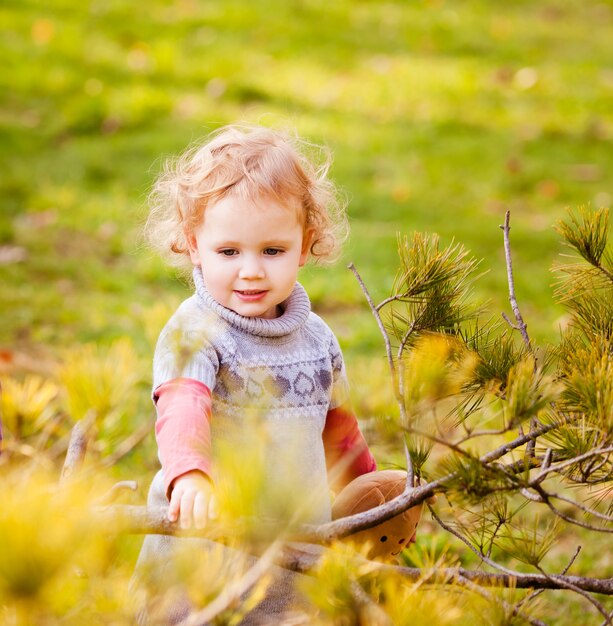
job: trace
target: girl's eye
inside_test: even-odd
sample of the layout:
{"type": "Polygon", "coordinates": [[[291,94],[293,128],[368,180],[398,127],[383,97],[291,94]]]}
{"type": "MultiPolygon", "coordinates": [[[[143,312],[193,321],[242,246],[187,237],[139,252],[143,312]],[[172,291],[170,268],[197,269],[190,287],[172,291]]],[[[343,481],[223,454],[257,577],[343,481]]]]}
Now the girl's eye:
{"type": "Polygon", "coordinates": [[[230,257],[235,255],[239,253],[236,250],[232,249],[225,249],[219,251],[219,254],[230,257]]]}
{"type": "Polygon", "coordinates": [[[274,248],[268,248],[264,250],[264,255],[274,256],[278,255],[282,253],[282,250],[274,248]]]}

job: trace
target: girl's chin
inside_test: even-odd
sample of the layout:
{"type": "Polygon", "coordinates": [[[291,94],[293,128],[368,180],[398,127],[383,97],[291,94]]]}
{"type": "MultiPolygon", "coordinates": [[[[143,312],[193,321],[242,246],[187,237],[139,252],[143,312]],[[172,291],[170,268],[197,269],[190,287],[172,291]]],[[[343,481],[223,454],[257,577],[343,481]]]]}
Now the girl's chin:
{"type": "Polygon", "coordinates": [[[273,319],[280,316],[278,304],[272,307],[268,307],[258,306],[257,303],[249,303],[239,302],[234,305],[229,307],[236,313],[244,317],[251,318],[273,319]]]}

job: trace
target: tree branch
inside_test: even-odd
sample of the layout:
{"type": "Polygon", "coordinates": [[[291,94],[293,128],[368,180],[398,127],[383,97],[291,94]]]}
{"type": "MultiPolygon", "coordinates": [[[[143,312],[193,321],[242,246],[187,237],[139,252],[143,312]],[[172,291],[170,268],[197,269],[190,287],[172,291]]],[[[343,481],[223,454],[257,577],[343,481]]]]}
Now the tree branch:
{"type": "Polygon", "coordinates": [[[60,484],[65,484],[80,468],[83,464],[87,449],[89,431],[95,419],[95,413],[91,410],[80,420],[76,423],[72,429],[64,463],[61,473],[60,480],[60,484]]]}
{"type": "Polygon", "coordinates": [[[348,268],[354,275],[369,305],[384,340],[385,344],[387,358],[389,367],[395,379],[395,367],[390,340],[378,310],[373,301],[364,282],[353,263],[349,263],[348,268]]]}
{"type": "MultiPolygon", "coordinates": [[[[103,527],[117,531],[138,534],[156,534],[198,537],[220,540],[225,536],[236,536],[237,527],[220,526],[211,521],[205,530],[181,530],[176,523],[168,522],[166,508],[154,509],[138,506],[114,505],[96,510],[103,527]]],[[[558,576],[553,581],[541,574],[527,574],[505,569],[502,574],[496,574],[460,568],[441,568],[441,572],[444,577],[453,576],[457,573],[482,586],[499,586],[542,589],[564,589],[562,582],[570,583],[587,592],[613,595],[613,578],[597,578],[573,576],[558,576]]],[[[320,545],[316,546],[302,540],[306,533],[291,536],[292,543],[285,547],[284,555],[279,564],[288,569],[301,572],[306,572],[315,565],[319,556],[325,548],[320,545]],[[301,542],[310,548],[309,552],[299,549],[301,542]]],[[[369,563],[379,569],[395,571],[414,581],[423,576],[423,571],[418,568],[394,566],[362,559],[363,563],[369,563]]],[[[494,567],[503,567],[493,563],[494,567]]],[[[479,558],[484,557],[477,552],[479,558]]]]}
{"type": "MultiPolygon", "coordinates": [[[[490,587],[509,587],[521,589],[563,589],[561,581],[572,584],[590,593],[601,593],[605,595],[613,595],[613,578],[601,579],[576,576],[558,576],[556,581],[541,574],[521,574],[515,575],[491,573],[480,571],[449,567],[450,568],[437,568],[437,581],[441,584],[454,584],[457,574],[481,586],[490,587]]],[[[317,563],[324,550],[323,546],[318,552],[300,550],[300,544],[292,544],[284,549],[282,559],[277,563],[287,569],[307,574],[317,563]]],[[[419,568],[407,567],[372,561],[356,555],[351,561],[357,565],[367,564],[371,567],[383,572],[393,572],[404,576],[407,580],[416,581],[423,579],[424,571],[419,568]]]]}
{"type": "Polygon", "coordinates": [[[571,590],[577,593],[589,601],[605,618],[605,623],[610,626],[611,622],[608,614],[601,603],[597,601],[594,597],[584,590],[570,582],[562,577],[547,574],[539,565],[536,565],[537,569],[545,576],[552,581],[559,582],[563,588],[571,590]]]}
{"type": "MultiPolygon", "coordinates": [[[[527,331],[527,327],[523,319],[516,299],[512,265],[509,231],[510,233],[510,211],[506,211],[504,225],[499,226],[503,230],[505,257],[506,261],[508,285],[509,289],[509,299],[517,325],[510,324],[513,328],[517,328],[521,333],[524,343],[531,354],[533,354],[533,349],[527,331]]],[[[507,321],[508,317],[504,316],[507,321]]]]}
{"type": "Polygon", "coordinates": [[[609,454],[613,453],[613,446],[608,446],[608,447],[591,450],[583,454],[547,467],[543,467],[534,481],[540,481],[542,477],[551,472],[559,472],[560,470],[573,465],[587,459],[605,454],[609,454]]]}
{"type": "Polygon", "coordinates": [[[613,528],[598,527],[575,519],[567,515],[554,506],[550,501],[549,496],[539,484],[533,487],[542,498],[544,502],[555,515],[571,524],[594,531],[604,533],[613,533],[613,528]]]}

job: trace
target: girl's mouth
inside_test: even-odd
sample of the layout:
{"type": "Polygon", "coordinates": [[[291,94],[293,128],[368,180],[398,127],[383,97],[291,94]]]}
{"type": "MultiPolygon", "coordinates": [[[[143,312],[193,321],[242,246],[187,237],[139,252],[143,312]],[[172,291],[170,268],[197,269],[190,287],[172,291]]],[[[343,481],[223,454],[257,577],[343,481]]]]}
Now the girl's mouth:
{"type": "Polygon", "coordinates": [[[237,296],[237,297],[243,301],[250,302],[259,300],[263,298],[268,292],[265,290],[235,290],[234,292],[237,296]]]}

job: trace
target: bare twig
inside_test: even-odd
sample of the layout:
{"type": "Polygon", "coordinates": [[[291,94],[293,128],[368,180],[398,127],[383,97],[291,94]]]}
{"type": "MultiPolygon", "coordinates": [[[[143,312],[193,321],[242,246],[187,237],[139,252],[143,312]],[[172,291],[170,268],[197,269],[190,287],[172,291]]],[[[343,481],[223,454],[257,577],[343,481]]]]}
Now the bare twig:
{"type": "MultiPolygon", "coordinates": [[[[545,455],[541,464],[541,470],[547,470],[550,466],[552,461],[553,455],[553,451],[551,448],[547,448],[545,455]]],[[[543,474],[539,473],[539,475],[536,479],[537,484],[541,483],[545,478],[547,474],[545,473],[543,474]]]]}
{"type": "Polygon", "coordinates": [[[403,424],[408,424],[408,417],[406,411],[403,388],[403,374],[399,375],[395,365],[389,336],[386,331],[377,306],[375,306],[371,296],[354,264],[350,263],[347,268],[353,273],[361,288],[373,314],[383,338],[385,345],[388,364],[392,378],[393,390],[403,424]]]}
{"type": "Polygon", "coordinates": [[[354,275],[369,305],[384,340],[385,344],[388,363],[390,369],[395,379],[395,367],[390,340],[380,315],[379,314],[378,309],[375,305],[365,284],[354,264],[350,263],[348,268],[354,275]]]}
{"type": "Polygon", "coordinates": [[[437,515],[432,506],[428,504],[429,510],[432,516],[443,529],[454,536],[467,546],[478,558],[492,567],[510,576],[521,576],[522,574],[514,571],[503,566],[494,561],[477,548],[465,537],[459,532],[447,524],[437,515]]]}
{"type": "Polygon", "coordinates": [[[600,626],[607,626],[613,618],[613,610],[612,612],[608,614],[608,617],[604,620],[606,621],[602,622],[600,626]]]}
{"type": "MultiPolygon", "coordinates": [[[[517,606],[520,609],[521,605],[534,599],[543,593],[544,593],[545,589],[536,589],[526,596],[520,600],[517,606]]],[[[574,553],[569,562],[562,571],[560,575],[565,575],[575,561],[581,550],[580,544],[576,549],[574,553]]]]}
{"type": "MultiPolygon", "coordinates": [[[[156,534],[201,537],[217,540],[238,534],[237,528],[226,526],[222,527],[214,522],[209,523],[206,530],[180,530],[178,524],[169,522],[167,518],[167,509],[163,508],[151,510],[144,507],[121,505],[112,505],[98,510],[99,520],[106,528],[121,532],[130,532],[136,534],[156,534]]],[[[572,576],[557,577],[554,581],[540,574],[526,574],[504,568],[477,551],[470,545],[472,551],[483,561],[503,572],[498,574],[462,569],[440,568],[441,577],[452,576],[457,572],[480,585],[543,589],[563,589],[561,581],[572,584],[587,592],[613,595],[613,578],[599,578],[572,576]]],[[[293,543],[284,547],[284,558],[278,563],[284,567],[295,571],[306,572],[316,564],[318,558],[326,548],[320,545],[304,544],[309,548],[308,552],[296,548],[302,544],[293,543]]],[[[424,574],[423,570],[416,568],[397,567],[364,560],[377,568],[389,568],[402,574],[411,580],[419,580],[424,574]]],[[[306,533],[291,536],[291,540],[302,541],[306,533]]],[[[452,534],[456,534],[443,521],[442,526],[452,534]]],[[[461,539],[465,544],[467,540],[460,535],[461,539]]]]}
{"type": "Polygon", "coordinates": [[[547,497],[547,498],[560,500],[572,505],[573,506],[578,508],[584,512],[588,514],[608,522],[613,522],[613,516],[603,514],[579,502],[567,497],[560,494],[545,492],[547,497]]]}
{"type": "Polygon", "coordinates": [[[552,472],[558,472],[563,469],[571,466],[582,461],[596,456],[607,455],[613,453],[613,446],[609,446],[602,448],[597,448],[589,451],[583,454],[561,462],[541,468],[541,470],[535,480],[531,482],[531,487],[533,482],[540,482],[545,475],[552,472]]]}
{"type": "Polygon", "coordinates": [[[514,449],[528,443],[529,441],[558,428],[564,425],[567,422],[559,422],[557,423],[543,424],[532,430],[527,434],[522,435],[510,442],[502,445],[494,450],[480,457],[482,462],[490,462],[498,459],[504,456],[509,452],[514,449]]]}
{"type": "Polygon", "coordinates": [[[136,491],[138,487],[137,481],[129,480],[131,481],[122,481],[118,482],[111,487],[97,502],[101,505],[108,505],[114,502],[118,496],[120,492],[127,490],[136,491]]]}
{"type": "Polygon", "coordinates": [[[571,524],[597,532],[606,533],[613,533],[613,528],[599,527],[575,519],[567,515],[561,511],[551,503],[549,496],[540,485],[538,485],[533,487],[541,496],[544,502],[555,515],[571,524]]]}
{"type": "Polygon", "coordinates": [[[461,445],[461,444],[471,440],[474,438],[488,436],[495,436],[505,434],[511,430],[511,428],[506,427],[499,429],[494,429],[478,431],[473,431],[468,434],[455,442],[455,445],[461,445]]]}
{"type": "Polygon", "coordinates": [[[560,576],[547,574],[538,564],[536,568],[547,578],[559,583],[563,588],[571,590],[582,596],[596,608],[605,618],[605,623],[610,626],[611,625],[611,621],[607,612],[604,608],[603,605],[587,592],[560,576]]]}
{"type": "MultiPolygon", "coordinates": [[[[525,345],[529,352],[533,355],[533,349],[527,331],[527,327],[523,319],[516,299],[512,265],[509,233],[510,229],[510,211],[506,211],[504,224],[499,227],[503,230],[504,240],[504,244],[508,283],[509,291],[509,299],[517,325],[510,324],[513,328],[517,328],[521,334],[525,345]]],[[[504,318],[509,321],[505,314],[504,318]]]]}
{"type": "Polygon", "coordinates": [[[87,449],[89,431],[95,419],[95,412],[89,411],[84,418],[76,423],[72,430],[65,459],[60,478],[60,484],[65,483],[79,470],[83,463],[87,449]]]}
{"type": "Polygon", "coordinates": [[[101,464],[102,468],[110,467],[114,465],[134,448],[147,436],[152,432],[152,425],[148,422],[144,422],[140,427],[118,445],[113,453],[103,460],[101,464]]]}

